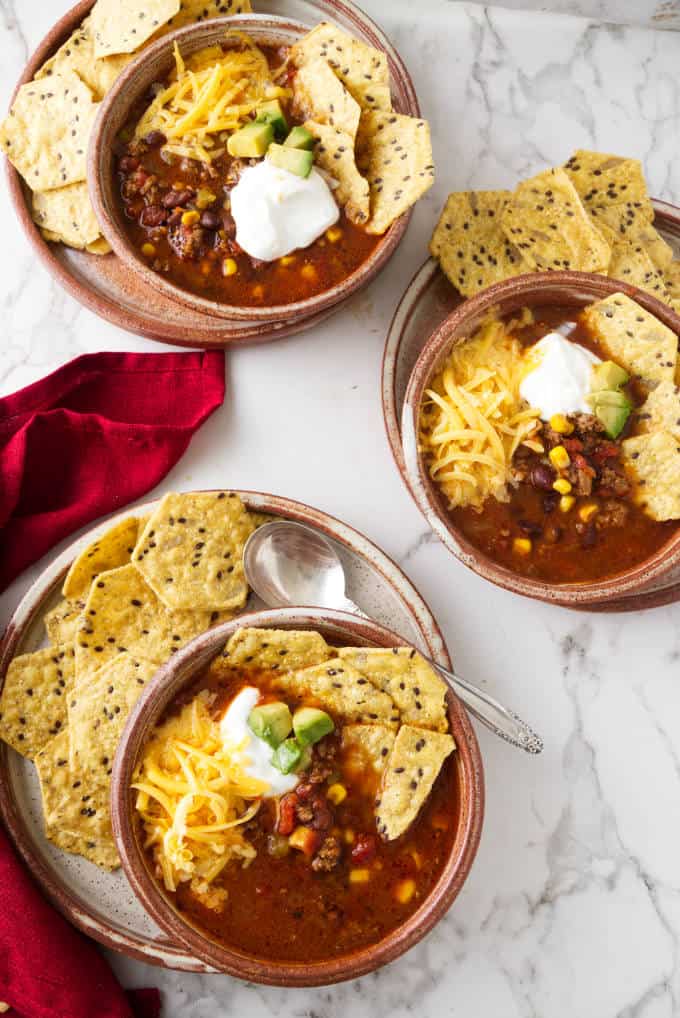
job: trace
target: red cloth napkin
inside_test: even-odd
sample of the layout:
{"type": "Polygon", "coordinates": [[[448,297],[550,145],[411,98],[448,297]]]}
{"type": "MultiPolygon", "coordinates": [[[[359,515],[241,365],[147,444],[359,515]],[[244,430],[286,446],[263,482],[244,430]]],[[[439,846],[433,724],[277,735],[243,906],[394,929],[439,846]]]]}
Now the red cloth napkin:
{"type": "Polygon", "coordinates": [[[224,400],[224,353],[217,351],[161,354],[127,354],[105,353],[80,356],[40,381],[0,400],[0,592],[25,568],[75,529],[136,499],[155,486],[183,454],[195,430],[224,400]]]}
{"type": "Polygon", "coordinates": [[[9,1017],[15,1015],[25,1018],[157,1018],[160,1013],[160,997],[157,990],[131,991],[129,996],[121,989],[107,963],[93,943],[78,932],[46,901],[20,861],[5,834],[0,827],[0,1001],[10,1005],[9,1017]]]}

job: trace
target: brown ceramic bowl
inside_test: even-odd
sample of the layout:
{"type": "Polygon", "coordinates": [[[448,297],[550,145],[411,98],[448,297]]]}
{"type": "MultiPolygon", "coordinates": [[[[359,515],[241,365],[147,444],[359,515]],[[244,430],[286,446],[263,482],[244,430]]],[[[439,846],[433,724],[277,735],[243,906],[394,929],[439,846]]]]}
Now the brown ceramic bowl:
{"type": "Polygon", "coordinates": [[[282,986],[319,986],[359,977],[393,960],[417,943],[446,913],[459,892],[470,870],[480,839],[484,806],[484,776],[479,749],[469,718],[456,698],[449,693],[448,711],[451,731],[457,743],[455,758],[459,807],[459,826],[452,849],[439,880],[428,897],[411,917],[378,943],[346,955],[308,964],[281,962],[244,953],[220,945],[177,912],[152,875],[138,837],[130,786],[137,761],[149,734],[177,693],[191,683],[237,629],[244,625],[267,628],[314,629],[336,644],[363,646],[396,646],[405,643],[400,637],[372,621],[343,613],[317,609],[292,608],[263,611],[243,616],[205,633],[177,653],[148,684],[129,720],[117,751],[112,780],[113,830],[125,872],[140,902],[159,926],[174,939],[184,944],[196,958],[220,971],[250,981],[282,986]]]}
{"type": "Polygon", "coordinates": [[[432,528],[451,552],[479,575],[504,588],[532,598],[573,608],[597,607],[616,602],[621,597],[667,586],[680,573],[680,530],[653,556],[634,567],[607,579],[589,583],[553,584],[524,577],[501,566],[475,548],[453,523],[443,495],[431,479],[418,450],[417,438],[419,413],[424,391],[454,345],[468,339],[492,310],[501,315],[513,313],[524,307],[559,306],[578,309],[616,292],[625,292],[680,336],[680,316],[650,295],[631,286],[600,275],[565,271],[525,275],[491,286],[455,309],[430,336],[422,350],[410,377],[402,413],[402,439],[405,463],[404,477],[416,502],[432,528]]]}
{"type": "MultiPolygon", "coordinates": [[[[344,300],[373,279],[394,253],[404,235],[410,216],[410,211],[401,216],[380,239],[368,258],[350,275],[339,284],[310,298],[289,304],[260,307],[231,305],[206,299],[176,285],[149,267],[130,240],[124,225],[124,217],[117,194],[113,155],[116,136],[127,121],[133,106],[148,90],[152,83],[164,79],[174,63],[173,45],[176,40],[185,57],[208,46],[225,41],[226,30],[242,30],[262,45],[291,45],[308,30],[300,23],[286,18],[249,14],[197,23],[172,33],[145,49],[117,80],[112,89],[103,101],[92,132],[88,154],[88,178],[90,194],[102,232],[113,249],[130,271],[167,296],[196,311],[217,317],[269,324],[304,319],[321,314],[344,300]]],[[[416,116],[420,112],[412,98],[412,84],[392,63],[391,68],[394,107],[398,112],[416,116]]]]}

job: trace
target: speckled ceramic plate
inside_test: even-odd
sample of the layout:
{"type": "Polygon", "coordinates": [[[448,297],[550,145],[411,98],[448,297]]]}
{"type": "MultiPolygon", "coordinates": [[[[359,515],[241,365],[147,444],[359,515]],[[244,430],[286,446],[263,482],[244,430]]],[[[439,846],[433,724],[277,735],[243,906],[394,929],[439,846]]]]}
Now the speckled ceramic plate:
{"type": "MultiPolygon", "coordinates": [[[[382,369],[382,395],[383,413],[388,440],[398,469],[408,488],[401,439],[401,420],[405,394],[416,361],[428,338],[441,323],[464,299],[446,278],[433,258],[429,258],[416,273],[404,294],[391,322],[384,351],[382,369]]],[[[662,586],[599,606],[591,606],[586,610],[609,612],[639,610],[673,603],[680,599],[680,580],[676,577],[662,586]]],[[[680,257],[680,207],[653,198],[656,215],[655,226],[674,250],[676,257],[680,257]]]]}
{"type": "MultiPolygon", "coordinates": [[[[0,812],[13,841],[48,898],[80,929],[110,948],[157,965],[189,971],[211,971],[163,934],[143,910],[121,870],[110,874],[83,860],[54,848],[43,836],[41,802],[37,778],[33,765],[0,742],[0,812]]],[[[267,494],[239,492],[245,503],[253,510],[305,522],[330,538],[338,550],[348,575],[348,594],[366,614],[399,634],[438,662],[450,667],[449,655],[436,621],[420,594],[392,560],[360,533],[320,511],[297,502],[267,494]]],[[[36,649],[46,642],[42,617],[59,599],[62,580],[75,555],[111,525],[114,517],[94,527],[56,558],[29,590],[9,623],[0,648],[0,682],[13,656],[36,649]]],[[[144,516],[155,508],[156,502],[136,507],[132,512],[144,516]]],[[[252,596],[246,610],[260,610],[264,605],[252,596]]],[[[470,725],[470,739],[475,738],[470,725]]]]}
{"type": "MultiPolygon", "coordinates": [[[[75,250],[60,244],[47,244],[32,220],[27,191],[19,175],[7,161],[9,190],[17,215],[36,254],[54,277],[74,298],[96,314],[122,328],[155,340],[182,346],[219,348],[278,339],[317,325],[341,306],[342,302],[313,315],[267,325],[214,317],[194,310],[162,293],[136,276],[113,254],[102,257],[75,250]]],[[[322,20],[331,20],[355,36],[386,52],[391,73],[394,105],[399,112],[417,116],[420,112],[412,81],[400,56],[376,24],[349,0],[253,0],[257,14],[285,17],[299,23],[302,31],[322,20]]],[[[94,0],[81,0],[47,34],[27,63],[17,87],[31,79],[38,69],[59,47],[80,23],[93,5],[94,0]]],[[[408,212],[391,228],[402,238],[410,217],[408,212]]]]}

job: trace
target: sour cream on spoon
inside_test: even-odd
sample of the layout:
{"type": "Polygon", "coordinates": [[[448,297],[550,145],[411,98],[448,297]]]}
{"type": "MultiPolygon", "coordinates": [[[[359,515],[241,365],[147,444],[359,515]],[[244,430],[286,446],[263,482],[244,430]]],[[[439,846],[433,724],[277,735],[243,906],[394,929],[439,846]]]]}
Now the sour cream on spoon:
{"type": "Polygon", "coordinates": [[[523,354],[527,367],[527,373],[520,384],[519,391],[523,399],[531,406],[539,410],[542,420],[548,420],[555,414],[570,415],[576,413],[592,413],[592,408],[585,399],[591,390],[592,367],[603,362],[590,351],[556,332],[550,332],[523,354]]]}
{"type": "Polygon", "coordinates": [[[244,687],[229,705],[220,723],[220,728],[223,744],[247,776],[263,782],[269,787],[263,792],[263,797],[277,797],[293,790],[299,782],[299,776],[293,773],[284,774],[273,766],[271,762],[274,751],[266,742],[254,735],[247,724],[248,717],[260,698],[260,691],[253,687],[244,687]]]}
{"type": "Polygon", "coordinates": [[[244,170],[237,184],[231,192],[231,212],[236,225],[236,242],[250,256],[265,261],[273,261],[297,249],[307,247],[339,219],[340,212],[324,176],[313,167],[307,177],[302,177],[274,165],[266,158],[259,163],[244,170]]]}

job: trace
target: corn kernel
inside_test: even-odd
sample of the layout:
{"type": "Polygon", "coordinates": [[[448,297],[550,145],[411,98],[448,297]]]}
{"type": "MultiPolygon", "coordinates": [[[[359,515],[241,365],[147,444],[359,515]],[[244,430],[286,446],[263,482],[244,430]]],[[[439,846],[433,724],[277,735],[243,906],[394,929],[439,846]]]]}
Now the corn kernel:
{"type": "Polygon", "coordinates": [[[570,465],[570,458],[566,448],[562,445],[558,445],[549,451],[549,459],[553,466],[559,469],[564,469],[570,465]]]}
{"type": "Polygon", "coordinates": [[[571,483],[565,478],[558,478],[553,484],[552,486],[554,490],[563,495],[566,495],[570,493],[572,489],[571,483]]]}
{"type": "Polygon", "coordinates": [[[302,851],[307,855],[311,855],[316,845],[316,841],[315,832],[308,828],[301,826],[295,829],[289,837],[288,842],[291,847],[302,851]]]}
{"type": "Polygon", "coordinates": [[[344,832],[343,837],[346,844],[353,844],[355,840],[355,834],[353,830],[347,827],[344,832]]]}
{"type": "Polygon", "coordinates": [[[532,543],[530,539],[526,538],[515,538],[513,542],[513,550],[516,554],[525,555],[530,554],[532,547],[532,543]]]}
{"type": "Polygon", "coordinates": [[[148,242],[142,245],[141,250],[143,254],[147,257],[154,257],[156,253],[156,249],[154,245],[148,242]]]}
{"type": "Polygon", "coordinates": [[[552,429],[559,434],[569,435],[573,432],[574,427],[564,415],[559,413],[554,415],[549,419],[549,424],[552,429]]]}
{"type": "Polygon", "coordinates": [[[338,783],[334,783],[328,788],[327,797],[334,805],[338,805],[343,802],[347,795],[347,791],[344,785],[338,783]]]}
{"type": "Polygon", "coordinates": [[[183,226],[190,226],[194,225],[199,222],[200,218],[199,212],[195,210],[189,210],[184,212],[181,218],[181,222],[183,226]]]}
{"type": "Polygon", "coordinates": [[[337,227],[330,227],[326,232],[326,236],[330,243],[334,243],[338,241],[342,236],[342,230],[337,227]]]}
{"type": "Polygon", "coordinates": [[[317,278],[317,272],[315,267],[311,264],[307,264],[302,267],[300,275],[307,280],[312,281],[317,278]]]}
{"type": "Polygon", "coordinates": [[[570,511],[573,506],[575,502],[575,497],[572,495],[563,495],[560,499],[559,506],[560,512],[566,513],[570,511]]]}
{"type": "Polygon", "coordinates": [[[350,883],[357,884],[366,883],[370,878],[370,870],[363,868],[361,869],[353,869],[350,871],[349,878],[350,883]]]}
{"type": "Polygon", "coordinates": [[[291,264],[295,261],[295,256],[291,255],[284,255],[279,260],[279,264],[283,266],[287,266],[291,264]]]}
{"type": "Polygon", "coordinates": [[[238,271],[238,266],[236,261],[232,258],[225,258],[222,264],[222,272],[224,276],[230,276],[236,274],[238,271]]]}
{"type": "Polygon", "coordinates": [[[410,877],[399,882],[394,889],[394,895],[397,901],[401,904],[407,904],[413,896],[416,890],[416,883],[410,877]]]}
{"type": "Polygon", "coordinates": [[[586,523],[590,521],[592,517],[598,513],[599,509],[598,505],[595,503],[587,503],[579,508],[578,513],[581,520],[586,523]]]}

